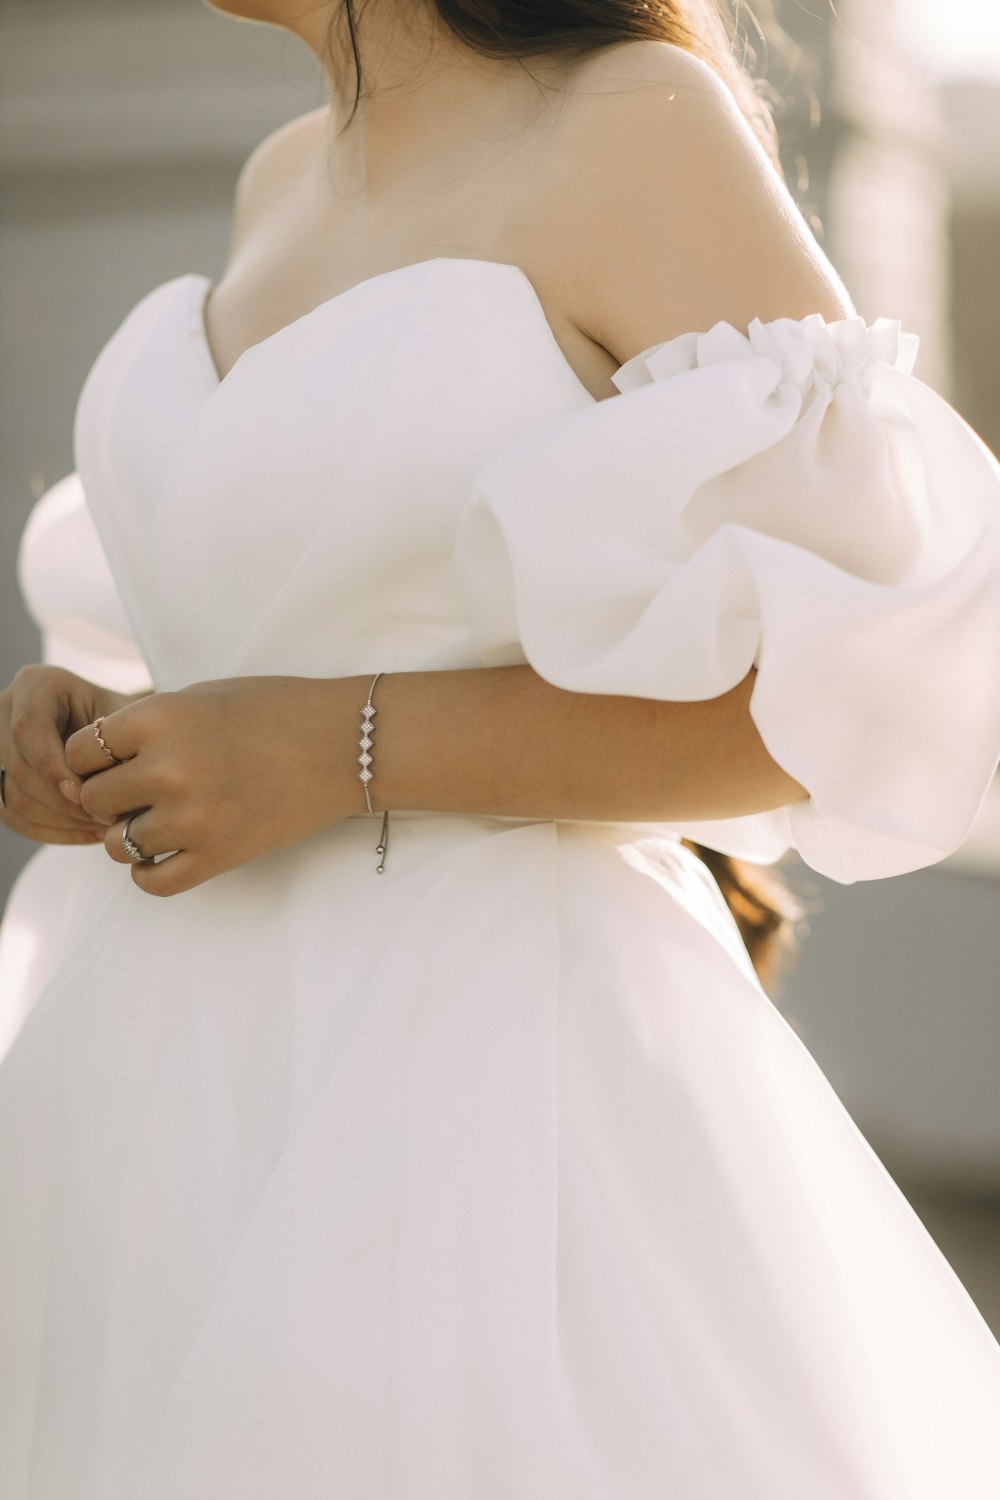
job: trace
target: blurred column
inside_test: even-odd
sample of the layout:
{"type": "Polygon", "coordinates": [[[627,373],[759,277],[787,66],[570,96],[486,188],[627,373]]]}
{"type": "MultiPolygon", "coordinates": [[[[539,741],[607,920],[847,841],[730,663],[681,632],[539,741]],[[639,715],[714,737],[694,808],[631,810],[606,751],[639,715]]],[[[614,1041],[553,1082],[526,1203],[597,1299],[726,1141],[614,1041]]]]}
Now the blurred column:
{"type": "Polygon", "coordinates": [[[939,96],[947,130],[947,154],[952,193],[951,215],[953,272],[951,305],[956,353],[955,401],[960,411],[995,453],[1000,453],[1000,197],[1000,82],[984,78],[956,78],[942,85],[939,96]]]}
{"type": "Polygon", "coordinates": [[[864,318],[895,317],[922,339],[917,373],[950,400],[954,388],[949,320],[950,251],[946,137],[938,99],[930,80],[898,45],[895,20],[896,0],[838,0],[837,8],[823,3],[815,15],[787,0],[781,11],[782,26],[815,58],[815,88],[822,102],[819,129],[810,135],[798,130],[796,145],[808,161],[810,181],[806,202],[823,218],[822,241],[864,318]]]}

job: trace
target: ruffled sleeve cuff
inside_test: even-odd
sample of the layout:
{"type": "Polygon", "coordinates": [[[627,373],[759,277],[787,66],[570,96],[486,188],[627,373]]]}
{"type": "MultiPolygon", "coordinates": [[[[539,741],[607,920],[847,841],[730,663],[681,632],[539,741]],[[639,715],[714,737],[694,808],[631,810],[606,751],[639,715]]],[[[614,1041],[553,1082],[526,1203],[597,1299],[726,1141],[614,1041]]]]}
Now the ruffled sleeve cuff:
{"type": "Polygon", "coordinates": [[[891,319],[826,321],[816,316],[751,323],[746,336],[726,322],[652,346],[621,366],[613,378],[621,394],[542,425],[501,450],[477,474],[458,522],[455,560],[478,654],[486,666],[528,661],[550,683],[569,690],[680,701],[716,698],[757,668],[750,705],[751,716],[771,757],[810,792],[807,799],[751,817],[669,825],[713,849],[768,863],[792,847],[812,869],[842,883],[897,875],[932,864],[960,847],[988,791],[1000,754],[1000,464],[955,410],[912,373],[919,340],[891,319]]]}

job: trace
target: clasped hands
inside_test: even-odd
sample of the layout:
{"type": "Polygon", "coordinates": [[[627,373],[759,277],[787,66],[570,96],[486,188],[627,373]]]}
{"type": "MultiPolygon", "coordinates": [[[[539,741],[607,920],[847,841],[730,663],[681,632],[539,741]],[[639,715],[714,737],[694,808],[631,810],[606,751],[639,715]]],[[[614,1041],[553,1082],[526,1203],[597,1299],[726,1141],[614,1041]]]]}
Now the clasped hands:
{"type": "Polygon", "coordinates": [[[364,810],[363,795],[352,768],[353,725],[362,700],[352,679],[311,679],[271,676],[224,679],[128,700],[54,668],[24,668],[7,694],[21,682],[21,699],[34,699],[35,710],[12,713],[5,820],[19,832],[51,842],[94,842],[101,829],[109,857],[130,867],[134,883],[149,894],[175,895],[364,810]],[[147,857],[133,864],[122,845],[122,832],[130,819],[130,836],[147,857]],[[103,714],[101,735],[118,763],[110,762],[94,733],[93,720],[103,714]],[[43,687],[53,701],[47,713],[39,706],[43,687]],[[80,708],[89,710],[88,722],[80,724],[80,708]]]}

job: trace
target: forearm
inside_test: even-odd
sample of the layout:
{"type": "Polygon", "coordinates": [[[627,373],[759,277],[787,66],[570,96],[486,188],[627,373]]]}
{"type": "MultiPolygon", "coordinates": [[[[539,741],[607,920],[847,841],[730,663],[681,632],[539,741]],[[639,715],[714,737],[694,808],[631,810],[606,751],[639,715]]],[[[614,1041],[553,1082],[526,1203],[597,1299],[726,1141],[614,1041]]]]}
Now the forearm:
{"type": "MultiPolygon", "coordinates": [[[[754,673],[718,699],[687,703],[566,692],[525,666],[387,674],[375,684],[372,812],[419,811],[552,820],[668,823],[738,817],[804,799],[806,790],[772,762],[747,711],[754,673]]],[[[358,765],[361,711],[372,679],[366,675],[329,679],[269,675],[220,679],[142,696],[108,715],[102,726],[110,754],[95,736],[89,713],[63,747],[67,767],[80,780],[79,805],[88,818],[106,827],[105,846],[142,889],[157,895],[174,895],[350,817],[368,815],[358,765]],[[142,855],[137,860],[123,840],[126,832],[142,855]]]]}
{"type": "MultiPolygon", "coordinates": [[[[376,709],[369,794],[374,811],[398,809],[576,820],[658,822],[728,818],[765,811],[806,798],[808,792],[769,757],[748,710],[756,669],[730,691],[712,700],[681,702],[569,692],[549,683],[527,665],[500,668],[390,673],[380,679],[372,696],[376,709]]],[[[357,761],[360,715],[372,679],[367,676],[337,680],[344,728],[338,757],[348,805],[366,811],[357,761]]]]}

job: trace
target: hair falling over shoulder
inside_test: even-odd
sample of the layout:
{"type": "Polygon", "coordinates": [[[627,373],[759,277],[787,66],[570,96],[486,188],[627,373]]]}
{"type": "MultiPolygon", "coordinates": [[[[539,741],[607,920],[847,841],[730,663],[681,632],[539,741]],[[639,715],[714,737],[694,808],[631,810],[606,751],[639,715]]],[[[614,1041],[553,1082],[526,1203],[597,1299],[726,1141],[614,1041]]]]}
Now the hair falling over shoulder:
{"type": "Polygon", "coordinates": [[[807,912],[817,909],[814,901],[807,907],[793,894],[778,871],[730,856],[683,838],[683,844],[701,858],[713,876],[734,918],[762,987],[775,999],[775,986],[799,956],[799,938],[808,929],[801,924],[807,912]]]}
{"type": "MultiPolygon", "coordinates": [[[[781,94],[755,72],[759,49],[778,52],[794,67],[800,63],[799,50],[776,21],[773,0],[755,0],[755,10],[744,0],[598,0],[544,0],[526,6],[522,0],[427,0],[443,24],[468,47],[490,58],[526,59],[562,55],[571,60],[625,41],[640,39],[667,42],[691,52],[714,69],[726,82],[777,171],[782,175],[775,115],[784,102],[781,94]],[[752,43],[747,25],[757,40],[752,43]]],[[[363,91],[363,70],[356,25],[365,0],[340,0],[331,17],[328,39],[332,51],[333,35],[339,24],[346,32],[355,70],[355,99],[348,125],[363,91]]]]}
{"type": "MultiPolygon", "coordinates": [[[[684,48],[712,67],[727,84],[774,167],[783,178],[775,113],[785,102],[767,81],[753,74],[759,54],[743,26],[748,22],[760,46],[789,57],[797,51],[776,21],[771,0],[755,0],[756,13],[742,0],[736,0],[736,17],[727,0],[545,0],[527,6],[520,0],[427,0],[456,37],[471,48],[489,57],[523,59],[564,54],[568,59],[581,58],[604,47],[634,39],[656,40],[684,48]]],[[[777,871],[735,858],[685,839],[684,844],[702,859],[714,877],[738,927],[761,985],[774,998],[773,987],[797,956],[801,919],[806,912],[777,871]]],[[[341,0],[330,22],[330,41],[337,23],[344,23],[354,64],[355,95],[350,124],[363,90],[363,72],[357,37],[358,0],[341,0]]]]}

